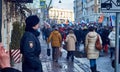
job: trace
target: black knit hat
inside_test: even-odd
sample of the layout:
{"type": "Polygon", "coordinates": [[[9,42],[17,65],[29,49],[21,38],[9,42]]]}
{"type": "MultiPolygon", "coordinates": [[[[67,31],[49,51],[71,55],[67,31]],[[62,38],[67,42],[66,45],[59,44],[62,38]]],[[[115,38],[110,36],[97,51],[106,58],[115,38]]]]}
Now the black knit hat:
{"type": "Polygon", "coordinates": [[[27,17],[25,21],[26,23],[26,27],[32,28],[34,26],[38,24],[40,20],[39,19],[37,15],[32,15],[28,17],[27,17]]]}

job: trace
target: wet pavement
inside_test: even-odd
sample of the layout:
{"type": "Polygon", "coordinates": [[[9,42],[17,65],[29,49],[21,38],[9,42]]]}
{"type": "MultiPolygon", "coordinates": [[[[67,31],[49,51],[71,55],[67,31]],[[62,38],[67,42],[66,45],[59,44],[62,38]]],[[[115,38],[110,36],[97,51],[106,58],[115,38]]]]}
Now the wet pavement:
{"type": "MultiPolygon", "coordinates": [[[[41,63],[42,61],[43,71],[46,72],[92,72],[90,71],[89,60],[86,58],[77,58],[76,56],[74,62],[70,61],[71,60],[67,61],[66,58],[66,52],[67,54],[66,50],[62,49],[61,48],[62,54],[62,55],[60,59],[59,58],[58,62],[54,62],[53,63],[52,58],[51,56],[47,56],[47,51],[46,53],[47,49],[47,46],[45,41],[40,38],[41,45],[42,51],[40,57],[41,63]]],[[[105,57],[101,57],[97,59],[97,67],[98,71],[103,72],[114,72],[114,70],[111,66],[111,61],[109,57],[107,56],[103,56],[105,57]]],[[[16,65],[15,63],[14,68],[16,68],[20,70],[21,70],[21,63],[17,64],[16,65]]]]}

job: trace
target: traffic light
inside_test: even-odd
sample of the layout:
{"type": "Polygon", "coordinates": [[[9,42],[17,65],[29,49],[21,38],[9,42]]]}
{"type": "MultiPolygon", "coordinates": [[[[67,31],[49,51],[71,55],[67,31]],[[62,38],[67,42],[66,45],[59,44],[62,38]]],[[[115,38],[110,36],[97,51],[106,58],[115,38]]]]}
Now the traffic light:
{"type": "Polygon", "coordinates": [[[107,8],[105,9],[110,10],[111,7],[112,9],[112,3],[101,3],[101,8],[107,8]]]}

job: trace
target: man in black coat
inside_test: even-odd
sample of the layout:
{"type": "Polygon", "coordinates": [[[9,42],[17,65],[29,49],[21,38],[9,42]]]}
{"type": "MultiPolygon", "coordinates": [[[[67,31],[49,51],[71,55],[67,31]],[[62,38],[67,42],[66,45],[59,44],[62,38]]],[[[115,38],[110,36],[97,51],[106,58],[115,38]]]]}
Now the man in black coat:
{"type": "Polygon", "coordinates": [[[76,46],[77,50],[79,50],[79,48],[82,38],[81,27],[80,29],[79,27],[75,29],[74,32],[75,35],[77,39],[76,46]]]}
{"type": "Polygon", "coordinates": [[[25,21],[26,23],[25,33],[24,33],[22,38],[21,39],[20,46],[20,50],[23,55],[22,70],[22,72],[43,72],[42,67],[41,60],[40,62],[39,56],[41,52],[41,48],[40,43],[37,37],[40,35],[40,31],[39,33],[37,29],[39,29],[39,18],[35,15],[31,15],[33,16],[29,16],[28,19],[27,17],[25,21]]]}

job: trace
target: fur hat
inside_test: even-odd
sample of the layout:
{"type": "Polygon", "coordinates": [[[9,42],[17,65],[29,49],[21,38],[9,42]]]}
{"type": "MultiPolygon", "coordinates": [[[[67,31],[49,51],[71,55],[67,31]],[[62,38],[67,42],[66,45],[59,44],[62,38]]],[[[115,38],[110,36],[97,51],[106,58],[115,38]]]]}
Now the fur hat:
{"type": "Polygon", "coordinates": [[[26,27],[32,28],[34,26],[38,24],[40,20],[39,19],[37,15],[32,15],[28,17],[27,17],[25,21],[26,25],[26,27]]]}

